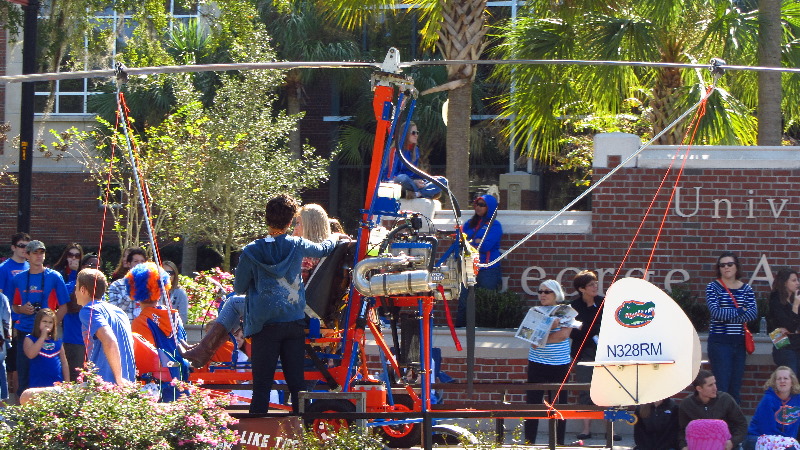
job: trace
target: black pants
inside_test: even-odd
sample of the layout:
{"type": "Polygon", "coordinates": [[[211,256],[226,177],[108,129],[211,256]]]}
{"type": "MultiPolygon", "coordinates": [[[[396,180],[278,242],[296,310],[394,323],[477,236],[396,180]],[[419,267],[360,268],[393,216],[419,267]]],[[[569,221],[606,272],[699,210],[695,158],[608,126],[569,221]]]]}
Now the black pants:
{"type": "Polygon", "coordinates": [[[305,335],[304,326],[302,321],[266,324],[261,331],[252,336],[252,349],[251,358],[253,378],[253,395],[249,413],[266,413],[269,408],[269,397],[279,356],[281,363],[284,377],[290,391],[293,411],[299,413],[299,393],[304,385],[304,373],[305,335]]]}
{"type": "Polygon", "coordinates": [[[76,381],[79,371],[84,368],[86,348],[84,345],[63,342],[63,348],[65,352],[69,368],[70,377],[70,381],[76,381]]]}
{"type": "MultiPolygon", "coordinates": [[[[566,376],[569,370],[569,364],[561,365],[549,365],[528,361],[527,383],[561,383],[566,376]]],[[[527,419],[524,426],[525,434],[525,440],[531,444],[535,444],[538,430],[538,419],[527,419]]],[[[541,404],[544,397],[544,390],[527,390],[527,404],[541,404]]],[[[566,420],[557,420],[557,432],[556,437],[558,445],[564,445],[566,425],[566,420]]],[[[549,402],[563,404],[567,403],[568,392],[562,390],[556,402],[554,399],[556,391],[552,391],[548,392],[549,402]]]]}

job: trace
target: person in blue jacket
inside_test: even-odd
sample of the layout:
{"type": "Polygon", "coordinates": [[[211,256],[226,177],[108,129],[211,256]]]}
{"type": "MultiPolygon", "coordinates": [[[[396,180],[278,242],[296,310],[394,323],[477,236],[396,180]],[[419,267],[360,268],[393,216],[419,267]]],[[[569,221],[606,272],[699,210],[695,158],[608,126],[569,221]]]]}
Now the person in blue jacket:
{"type": "Polygon", "coordinates": [[[788,366],[779,366],[771,375],[769,379],[765,384],[766,391],[755,412],[749,426],[745,443],[745,449],[753,449],[759,437],[763,435],[780,436],[791,438],[796,438],[800,429],[800,384],[794,372],[788,366]]]}
{"type": "MultiPolygon", "coordinates": [[[[390,165],[388,169],[389,179],[401,185],[409,198],[423,198],[434,199],[439,197],[441,193],[441,188],[436,184],[421,177],[402,162],[396,148],[392,146],[390,160],[390,165]]],[[[407,134],[403,144],[402,152],[405,159],[415,167],[419,167],[420,157],[420,150],[418,146],[418,141],[419,133],[417,125],[412,121],[410,121],[407,134]]],[[[448,181],[443,177],[437,175],[436,180],[446,186],[448,181]]],[[[398,143],[402,131],[398,129],[398,143]]]]}
{"type": "Polygon", "coordinates": [[[330,238],[318,244],[300,237],[290,236],[286,234],[299,208],[298,203],[288,195],[279,195],[268,202],[266,208],[266,220],[270,234],[247,245],[243,250],[234,278],[234,291],[238,294],[245,294],[244,334],[252,339],[252,352],[253,392],[250,413],[267,413],[269,408],[269,397],[279,356],[283,373],[291,394],[293,412],[299,413],[299,392],[304,386],[303,366],[305,350],[305,291],[301,276],[301,264],[303,257],[325,257],[335,249],[335,242],[330,238]]]}
{"type": "MultiPolygon", "coordinates": [[[[503,232],[501,223],[497,220],[491,221],[498,206],[498,201],[494,196],[487,194],[475,199],[473,203],[475,213],[473,217],[462,226],[462,230],[471,245],[480,251],[480,263],[484,264],[494,260],[500,255],[500,243],[503,232]]],[[[500,261],[488,267],[479,268],[475,287],[498,291],[502,285],[502,275],[500,261]]],[[[462,289],[456,321],[456,327],[462,327],[466,325],[466,311],[467,289],[462,289]]]]}

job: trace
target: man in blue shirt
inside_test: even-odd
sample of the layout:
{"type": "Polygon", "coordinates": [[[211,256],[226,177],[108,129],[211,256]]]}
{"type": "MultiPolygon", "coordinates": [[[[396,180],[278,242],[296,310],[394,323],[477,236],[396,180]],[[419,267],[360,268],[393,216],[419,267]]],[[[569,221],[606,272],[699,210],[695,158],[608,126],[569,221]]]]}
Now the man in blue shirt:
{"type": "Polygon", "coordinates": [[[30,241],[30,236],[26,233],[15,233],[11,238],[11,249],[12,253],[11,257],[0,263],[0,293],[4,293],[10,302],[13,295],[13,291],[12,280],[15,275],[29,268],[27,257],[26,247],[30,241]]]}
{"type": "Polygon", "coordinates": [[[126,381],[134,382],[136,374],[131,326],[126,313],[119,308],[107,302],[102,300],[108,286],[107,279],[103,273],[95,269],[86,269],[79,271],[76,283],[75,295],[78,303],[83,307],[79,314],[83,327],[85,339],[90,361],[94,364],[104,381],[120,384],[126,381]]]}
{"type": "MultiPolygon", "coordinates": [[[[70,299],[63,277],[56,271],[44,267],[45,247],[41,241],[31,240],[26,247],[30,268],[19,273],[12,280],[13,290],[12,311],[17,314],[13,327],[18,332],[13,344],[19,349],[23,349],[25,336],[33,331],[35,314],[42,308],[50,308],[56,312],[59,324],[66,312],[66,305],[70,299]]],[[[28,372],[30,361],[22,351],[18,351],[16,360],[18,376],[18,393],[23,392],[28,386],[28,372]]]]}

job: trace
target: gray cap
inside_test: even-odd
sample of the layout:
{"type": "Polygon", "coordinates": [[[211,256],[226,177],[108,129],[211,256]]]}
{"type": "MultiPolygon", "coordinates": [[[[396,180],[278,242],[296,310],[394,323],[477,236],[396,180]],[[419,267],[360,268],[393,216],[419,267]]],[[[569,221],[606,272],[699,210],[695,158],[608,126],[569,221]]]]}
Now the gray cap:
{"type": "Polygon", "coordinates": [[[26,252],[31,253],[39,249],[46,250],[46,248],[42,241],[36,240],[32,240],[27,244],[26,248],[26,252]]]}

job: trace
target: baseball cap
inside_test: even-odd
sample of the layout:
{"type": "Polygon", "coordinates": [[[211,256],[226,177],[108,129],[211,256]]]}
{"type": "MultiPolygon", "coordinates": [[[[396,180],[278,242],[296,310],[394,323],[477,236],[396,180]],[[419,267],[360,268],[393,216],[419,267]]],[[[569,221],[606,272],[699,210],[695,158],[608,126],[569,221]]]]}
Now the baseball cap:
{"type": "Polygon", "coordinates": [[[26,252],[31,253],[39,249],[46,250],[45,246],[41,241],[37,240],[32,240],[27,244],[26,248],[26,252]]]}

